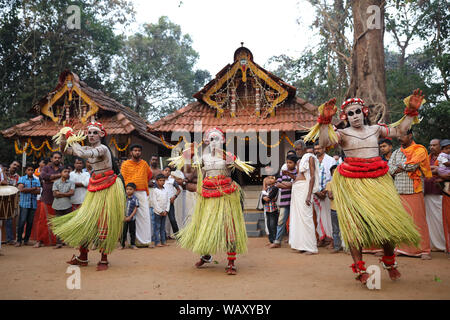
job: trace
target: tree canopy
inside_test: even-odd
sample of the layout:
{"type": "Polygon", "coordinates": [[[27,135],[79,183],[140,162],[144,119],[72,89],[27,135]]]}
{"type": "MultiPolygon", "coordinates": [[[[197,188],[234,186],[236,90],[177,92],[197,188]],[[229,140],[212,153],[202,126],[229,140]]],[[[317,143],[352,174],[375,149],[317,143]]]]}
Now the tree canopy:
{"type": "MultiPolygon", "coordinates": [[[[57,0],[0,0],[0,101],[0,130],[27,120],[32,116],[28,113],[32,106],[55,87],[59,74],[66,69],[73,71],[91,87],[101,90],[123,104],[138,111],[144,118],[157,119],[188,102],[210,76],[207,71],[194,69],[199,54],[192,49],[192,41],[189,35],[183,34],[179,26],[169,21],[168,17],[161,17],[157,24],[144,24],[141,31],[127,37],[121,32],[135,20],[135,13],[131,0],[89,0],[79,1],[57,0]],[[74,13],[69,7],[76,5],[80,10],[80,28],[70,28],[68,23],[74,13]]],[[[0,137],[0,149],[5,150],[14,150],[12,142],[0,137]]],[[[1,152],[0,162],[9,162],[16,156],[10,152],[1,152]]]]}

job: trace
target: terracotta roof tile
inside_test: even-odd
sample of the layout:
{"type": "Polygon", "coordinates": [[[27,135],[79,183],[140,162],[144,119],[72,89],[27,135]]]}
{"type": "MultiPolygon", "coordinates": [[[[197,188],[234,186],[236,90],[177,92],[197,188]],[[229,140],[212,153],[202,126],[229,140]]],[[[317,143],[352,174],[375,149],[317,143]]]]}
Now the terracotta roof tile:
{"type": "Polygon", "coordinates": [[[166,132],[186,130],[190,132],[194,131],[194,121],[202,121],[202,130],[204,131],[212,127],[219,127],[225,131],[254,130],[259,131],[263,130],[300,131],[307,130],[316,123],[316,107],[299,98],[294,98],[277,108],[274,117],[268,117],[264,118],[255,116],[253,109],[247,108],[238,108],[235,119],[231,117],[228,110],[225,111],[221,118],[216,118],[215,110],[203,103],[199,102],[194,102],[153,123],[148,126],[148,130],[156,134],[166,132]]]}

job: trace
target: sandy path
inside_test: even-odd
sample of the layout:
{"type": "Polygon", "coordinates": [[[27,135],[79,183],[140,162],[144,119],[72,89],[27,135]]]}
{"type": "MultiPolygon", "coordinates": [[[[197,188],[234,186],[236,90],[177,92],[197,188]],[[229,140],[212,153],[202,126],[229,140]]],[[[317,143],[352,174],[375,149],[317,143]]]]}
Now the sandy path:
{"type": "MultiPolygon", "coordinates": [[[[0,299],[169,299],[173,300],[186,299],[254,299],[258,300],[275,299],[450,299],[450,261],[444,253],[432,253],[433,260],[425,261],[415,258],[400,257],[399,262],[402,279],[394,283],[388,277],[386,271],[382,270],[381,291],[371,291],[356,282],[349,267],[351,260],[349,255],[343,253],[332,255],[327,249],[321,248],[319,255],[305,256],[292,250],[285,245],[280,249],[269,249],[264,246],[267,238],[249,238],[249,254],[238,256],[238,276],[227,276],[224,271],[226,260],[224,255],[214,256],[220,264],[211,264],[202,269],[197,269],[192,266],[198,257],[187,250],[176,247],[175,242],[170,242],[170,246],[164,248],[115,251],[110,257],[111,267],[107,272],[97,272],[94,267],[99,258],[99,252],[90,252],[90,265],[81,269],[81,290],[70,290],[66,288],[66,280],[70,275],[66,274],[67,266],[66,262],[76,251],[70,247],[61,249],[2,246],[4,256],[0,256],[0,299]],[[435,275],[442,281],[435,282],[435,275]]],[[[372,255],[365,255],[367,264],[378,264],[378,258],[372,255]]]]}

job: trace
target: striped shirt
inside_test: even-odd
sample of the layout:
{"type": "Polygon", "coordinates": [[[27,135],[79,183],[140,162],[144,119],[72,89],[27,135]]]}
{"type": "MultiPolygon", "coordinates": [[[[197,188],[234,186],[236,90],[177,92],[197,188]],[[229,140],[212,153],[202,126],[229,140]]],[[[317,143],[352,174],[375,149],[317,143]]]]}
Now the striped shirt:
{"type": "Polygon", "coordinates": [[[414,194],[414,181],[409,177],[408,172],[411,171],[415,171],[419,166],[419,164],[405,164],[407,159],[403,152],[401,152],[401,149],[396,149],[392,154],[390,158],[388,163],[389,169],[389,173],[393,176],[396,189],[399,194],[414,194]],[[398,173],[394,175],[394,173],[398,167],[404,168],[405,170],[398,173]]]}
{"type": "MultiPolygon", "coordinates": [[[[288,207],[290,206],[291,198],[291,190],[293,189],[286,189],[280,188],[280,201],[279,206],[282,207],[288,207]]],[[[282,175],[281,177],[277,179],[277,182],[293,182],[292,178],[286,175],[282,175]]],[[[291,171],[289,171],[289,172],[295,175],[297,175],[297,170],[295,169],[291,171]]]]}

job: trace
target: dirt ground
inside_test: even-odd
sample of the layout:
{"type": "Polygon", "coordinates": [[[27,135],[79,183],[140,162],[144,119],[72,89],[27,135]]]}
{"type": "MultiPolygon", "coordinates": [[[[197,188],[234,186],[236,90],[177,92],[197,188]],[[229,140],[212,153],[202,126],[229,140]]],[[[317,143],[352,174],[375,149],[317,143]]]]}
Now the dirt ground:
{"type": "MultiPolygon", "coordinates": [[[[424,261],[417,258],[399,257],[398,261],[402,277],[399,281],[394,282],[389,279],[386,271],[381,271],[381,290],[370,290],[356,282],[349,266],[352,260],[346,253],[332,254],[325,248],[321,248],[318,255],[306,256],[290,249],[286,243],[279,249],[270,249],[264,246],[267,238],[250,238],[248,242],[249,249],[248,254],[237,256],[238,275],[234,276],[227,275],[224,270],[226,259],[225,254],[213,257],[219,264],[212,263],[201,269],[197,269],[193,265],[199,257],[188,251],[180,248],[171,240],[168,247],[152,249],[144,248],[137,250],[115,250],[110,257],[111,269],[98,273],[94,267],[99,259],[99,252],[90,252],[90,266],[81,268],[81,289],[69,290],[66,286],[67,278],[71,275],[66,273],[68,266],[65,262],[77,251],[71,248],[54,249],[50,247],[36,249],[29,246],[17,248],[12,246],[1,246],[4,256],[0,256],[0,300],[17,299],[159,299],[178,300],[182,299],[203,300],[230,299],[242,300],[307,299],[432,299],[436,300],[450,299],[450,259],[442,252],[432,252],[432,260],[424,261]]],[[[378,257],[369,254],[364,256],[367,265],[378,264],[378,257]]]]}

